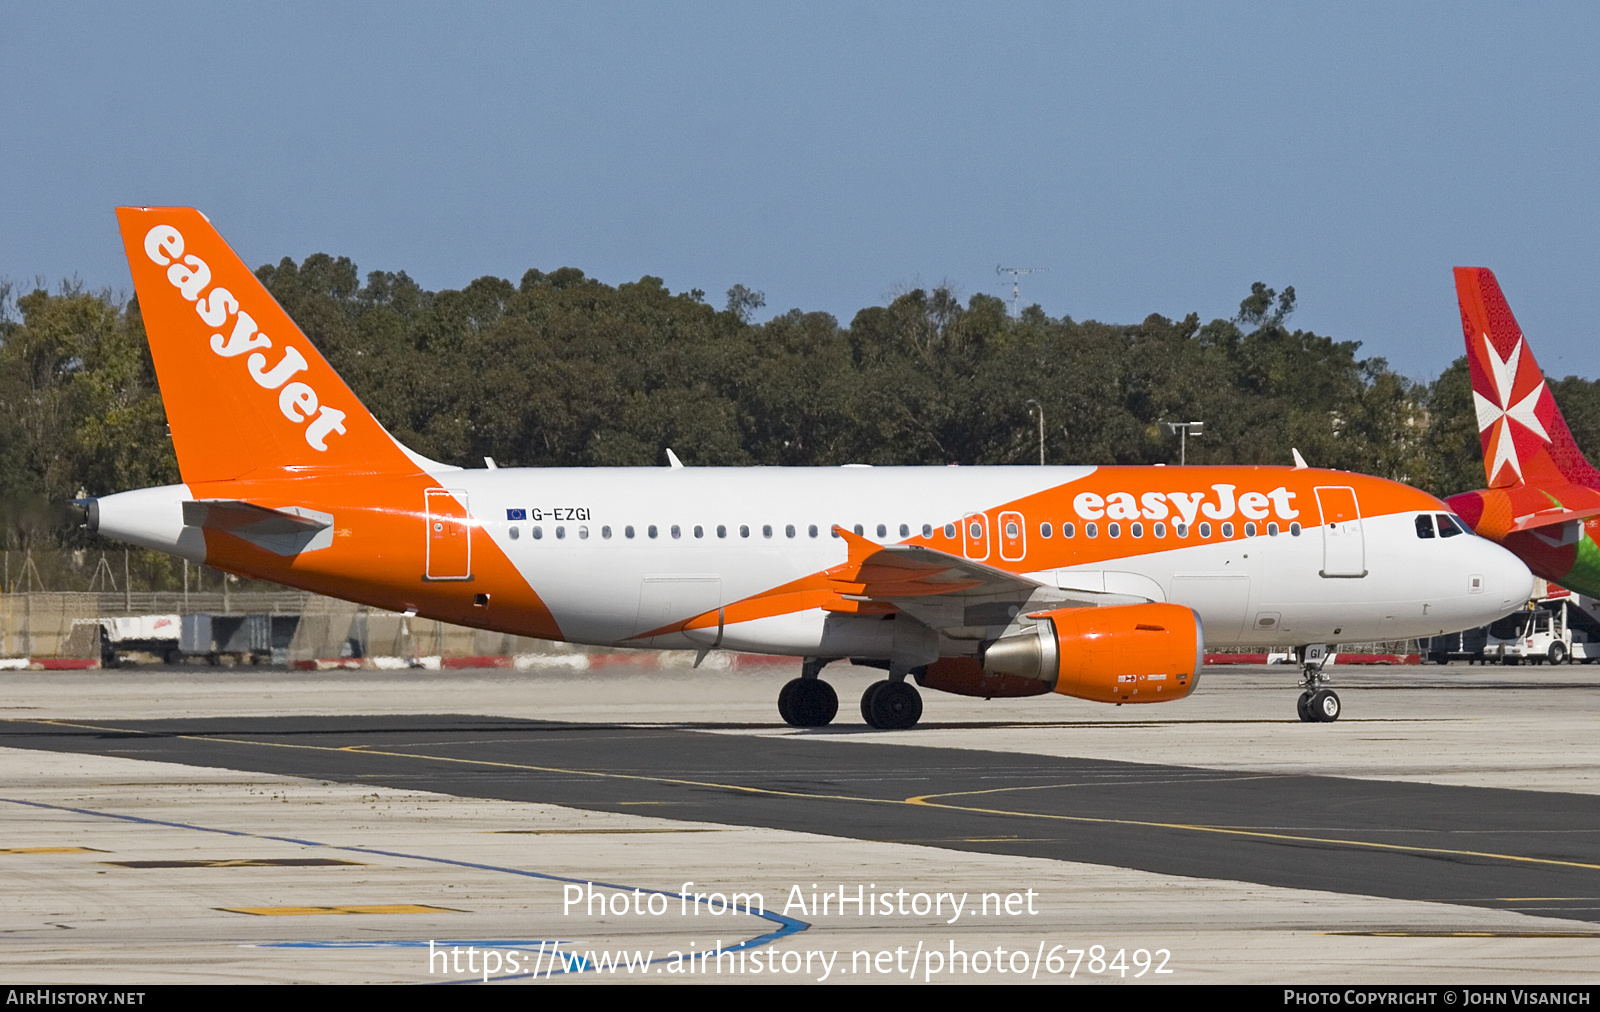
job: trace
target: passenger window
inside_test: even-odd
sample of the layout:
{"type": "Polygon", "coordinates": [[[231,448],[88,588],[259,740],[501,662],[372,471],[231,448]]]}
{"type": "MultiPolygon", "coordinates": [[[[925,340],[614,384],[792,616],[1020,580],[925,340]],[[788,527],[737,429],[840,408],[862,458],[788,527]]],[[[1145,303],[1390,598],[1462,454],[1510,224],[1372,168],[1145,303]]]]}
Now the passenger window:
{"type": "Polygon", "coordinates": [[[511,526],[508,531],[509,535],[512,540],[517,540],[520,536],[519,528],[515,526],[511,526]]]}
{"type": "MultiPolygon", "coordinates": [[[[680,526],[675,524],[671,526],[670,531],[671,536],[673,539],[677,539],[681,538],[681,531],[680,526]]],[[[559,528],[558,530],[558,537],[559,535],[559,528]]]]}
{"type": "Polygon", "coordinates": [[[818,537],[819,531],[817,525],[810,525],[808,528],[808,536],[812,538],[818,537]]]}
{"type": "Polygon", "coordinates": [[[1207,522],[1202,522],[1199,526],[1198,533],[1201,538],[1211,538],[1211,525],[1207,522]]]}
{"type": "Polygon", "coordinates": [[[925,523],[922,527],[922,537],[931,539],[933,530],[932,525],[925,523]]]}
{"type": "Polygon", "coordinates": [[[1065,538],[1070,539],[1075,536],[1075,525],[1069,521],[1062,524],[1062,536],[1065,538]]]}
{"type": "Polygon", "coordinates": [[[589,529],[585,526],[580,526],[578,529],[578,535],[580,539],[587,539],[589,536],[589,529]]]}
{"type": "Polygon", "coordinates": [[[740,525],[739,531],[741,538],[748,538],[750,535],[750,528],[746,525],[740,525]]]}
{"type": "Polygon", "coordinates": [[[1090,522],[1085,524],[1085,533],[1087,538],[1096,538],[1098,535],[1098,526],[1095,522],[1090,522]]]}
{"type": "Polygon", "coordinates": [[[1232,538],[1234,535],[1234,525],[1230,522],[1226,522],[1221,525],[1221,533],[1224,538],[1232,538]]]}
{"type": "Polygon", "coordinates": [[[909,537],[910,535],[910,529],[908,524],[901,524],[899,528],[899,533],[902,538],[909,537]]]}
{"type": "Polygon", "coordinates": [[[1290,532],[1291,536],[1298,537],[1301,533],[1301,525],[1297,522],[1292,522],[1290,526],[1290,532]]]}
{"type": "Polygon", "coordinates": [[[602,526],[601,531],[601,535],[603,539],[610,539],[612,535],[612,529],[608,526],[602,526]]]}
{"type": "Polygon", "coordinates": [[[1465,532],[1457,519],[1450,515],[1440,514],[1436,516],[1440,536],[1444,538],[1452,537],[1465,532]]]}
{"type": "Polygon", "coordinates": [[[531,530],[532,537],[536,540],[542,539],[543,534],[542,527],[536,524],[531,530]]]}
{"type": "Polygon", "coordinates": [[[773,535],[773,529],[771,525],[763,525],[762,530],[762,534],[764,538],[771,538],[773,535]]]}
{"type": "Polygon", "coordinates": [[[719,524],[716,529],[717,538],[725,538],[727,535],[727,529],[725,525],[721,525],[719,524]]]}
{"type": "Polygon", "coordinates": [[[1144,534],[1144,529],[1142,523],[1136,522],[1130,525],[1130,532],[1132,537],[1137,538],[1142,538],[1144,534]]]}
{"type": "Polygon", "coordinates": [[[863,525],[858,523],[854,525],[853,529],[855,534],[858,536],[864,536],[864,529],[863,525]]]}
{"type": "Polygon", "coordinates": [[[700,525],[695,525],[693,529],[693,534],[695,538],[703,538],[704,534],[704,528],[700,525]]]}
{"type": "Polygon", "coordinates": [[[1018,525],[1015,521],[1010,521],[1006,523],[1005,532],[1006,538],[1013,539],[1018,537],[1020,533],[1018,525]]]}
{"type": "Polygon", "coordinates": [[[1255,522],[1248,522],[1245,526],[1245,537],[1253,537],[1257,536],[1258,530],[1257,526],[1255,522]]]}
{"type": "Polygon", "coordinates": [[[876,528],[877,537],[881,539],[887,536],[887,529],[886,525],[879,523],[876,528]]]}
{"type": "Polygon", "coordinates": [[[1052,525],[1047,522],[1040,524],[1039,532],[1041,537],[1046,538],[1052,537],[1053,531],[1052,525]]]}
{"type": "Polygon", "coordinates": [[[1187,524],[1181,522],[1176,524],[1174,530],[1175,535],[1180,538],[1186,538],[1190,532],[1187,524]]]}
{"type": "Polygon", "coordinates": [[[1156,538],[1165,538],[1167,534],[1167,529],[1165,523],[1158,522],[1153,525],[1153,536],[1156,538]]]}
{"type": "Polygon", "coordinates": [[[656,525],[649,525],[647,529],[647,536],[652,539],[658,538],[658,529],[656,525]]]}
{"type": "Polygon", "coordinates": [[[564,526],[557,526],[555,529],[555,535],[557,539],[564,539],[566,534],[564,526]]]}
{"type": "Polygon", "coordinates": [[[624,527],[624,536],[628,539],[633,539],[635,536],[635,529],[631,524],[624,527]]]}
{"type": "Polygon", "coordinates": [[[785,526],[785,533],[786,537],[792,539],[796,537],[796,529],[794,525],[790,524],[785,526]]]}
{"type": "Polygon", "coordinates": [[[1107,532],[1109,537],[1118,539],[1121,535],[1121,528],[1120,523],[1112,522],[1107,524],[1107,532]]]}
{"type": "Polygon", "coordinates": [[[1425,514],[1419,514],[1415,519],[1415,526],[1416,536],[1421,539],[1431,539],[1435,537],[1435,533],[1432,516],[1425,514]]]}
{"type": "Polygon", "coordinates": [[[943,534],[946,539],[954,539],[956,536],[956,527],[952,524],[946,524],[943,528],[943,534]]]}
{"type": "Polygon", "coordinates": [[[1270,537],[1276,537],[1279,533],[1279,525],[1275,522],[1269,522],[1267,526],[1267,532],[1270,537]]]}

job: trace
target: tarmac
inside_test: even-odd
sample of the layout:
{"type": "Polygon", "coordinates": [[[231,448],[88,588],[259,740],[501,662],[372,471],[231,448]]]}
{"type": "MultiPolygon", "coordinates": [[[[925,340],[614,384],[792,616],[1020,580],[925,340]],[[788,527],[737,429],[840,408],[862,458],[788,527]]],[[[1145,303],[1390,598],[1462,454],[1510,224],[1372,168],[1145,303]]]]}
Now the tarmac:
{"type": "Polygon", "coordinates": [[[1229,983],[1295,985],[1593,983],[1600,951],[1600,668],[1335,668],[1345,714],[1336,724],[1299,724],[1292,668],[1209,668],[1189,700],[1118,708],[1059,697],[983,701],[926,692],[923,724],[906,733],[868,730],[854,700],[878,672],[830,665],[842,711],[830,728],[798,731],[777,720],[776,691],[795,671],[569,670],[418,672],[288,672],[256,668],[0,673],[0,899],[0,965],[13,983],[428,982],[784,982],[1229,983]]]}

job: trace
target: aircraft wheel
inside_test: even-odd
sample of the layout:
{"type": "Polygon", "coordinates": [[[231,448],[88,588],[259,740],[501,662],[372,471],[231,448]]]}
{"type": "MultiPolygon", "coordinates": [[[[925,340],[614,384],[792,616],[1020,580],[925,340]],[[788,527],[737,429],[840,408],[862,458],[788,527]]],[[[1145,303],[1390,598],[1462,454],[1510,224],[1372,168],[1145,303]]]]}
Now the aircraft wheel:
{"type": "Polygon", "coordinates": [[[1548,652],[1548,660],[1550,664],[1555,665],[1563,664],[1567,663],[1569,659],[1567,651],[1564,644],[1558,642],[1551,645],[1548,652]]]}
{"type": "Polygon", "coordinates": [[[1313,722],[1333,722],[1337,720],[1341,712],[1341,704],[1338,696],[1333,690],[1323,689],[1314,693],[1307,704],[1307,709],[1313,722]]]}
{"type": "Polygon", "coordinates": [[[906,729],[915,725],[920,718],[922,711],[922,700],[915,688],[908,682],[893,682],[885,680],[871,684],[863,695],[861,703],[863,716],[870,727],[882,730],[906,729]]]}
{"type": "Polygon", "coordinates": [[[818,679],[795,678],[786,684],[780,692],[778,703],[780,715],[788,725],[798,727],[818,727],[828,725],[838,712],[838,697],[832,686],[818,679]]]}
{"type": "Polygon", "coordinates": [[[1314,718],[1309,709],[1309,705],[1314,692],[1307,690],[1298,697],[1296,705],[1296,712],[1301,722],[1313,722],[1314,718]]]}

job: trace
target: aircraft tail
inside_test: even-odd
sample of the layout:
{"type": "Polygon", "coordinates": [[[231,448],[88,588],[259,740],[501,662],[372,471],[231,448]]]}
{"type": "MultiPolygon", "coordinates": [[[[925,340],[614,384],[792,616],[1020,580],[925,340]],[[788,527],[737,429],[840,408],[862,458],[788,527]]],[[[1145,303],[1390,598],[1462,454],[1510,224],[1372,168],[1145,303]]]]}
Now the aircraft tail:
{"type": "Polygon", "coordinates": [[[185,483],[326,471],[418,472],[420,461],[394,441],[199,211],[187,208],[122,207],[117,213],[181,471],[185,483]]]}
{"type": "Polygon", "coordinates": [[[1519,485],[1600,484],[1600,472],[1590,465],[1577,446],[1493,274],[1488,268],[1458,267],[1454,270],[1487,480],[1492,489],[1519,485]]]}

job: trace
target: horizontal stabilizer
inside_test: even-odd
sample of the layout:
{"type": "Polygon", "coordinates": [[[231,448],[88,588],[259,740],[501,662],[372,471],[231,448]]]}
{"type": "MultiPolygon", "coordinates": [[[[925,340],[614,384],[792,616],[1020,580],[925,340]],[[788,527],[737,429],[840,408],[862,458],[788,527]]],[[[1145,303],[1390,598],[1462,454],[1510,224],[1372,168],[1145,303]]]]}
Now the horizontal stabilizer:
{"type": "Polygon", "coordinates": [[[1532,530],[1600,516],[1600,506],[1581,509],[1566,509],[1558,508],[1517,518],[1510,529],[1512,532],[1532,530]]]}
{"type": "Polygon", "coordinates": [[[208,529],[234,532],[241,528],[249,528],[251,534],[290,534],[313,533],[331,526],[331,518],[326,520],[317,517],[267,508],[239,500],[199,500],[182,503],[184,524],[208,529]]]}
{"type": "Polygon", "coordinates": [[[230,534],[281,556],[293,556],[332,545],[332,515],[298,507],[274,509],[239,500],[190,500],[182,503],[182,513],[185,526],[230,534]]]}

